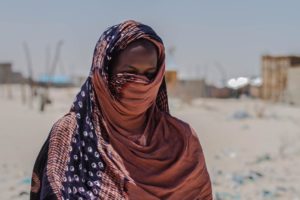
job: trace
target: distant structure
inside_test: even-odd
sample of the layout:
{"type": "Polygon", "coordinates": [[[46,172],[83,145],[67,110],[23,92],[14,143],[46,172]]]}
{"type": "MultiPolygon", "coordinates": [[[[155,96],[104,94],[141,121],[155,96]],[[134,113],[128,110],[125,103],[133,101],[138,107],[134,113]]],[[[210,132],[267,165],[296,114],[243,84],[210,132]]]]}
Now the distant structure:
{"type": "Polygon", "coordinates": [[[175,87],[177,82],[177,71],[175,70],[167,70],[165,73],[166,82],[167,82],[169,88],[171,89],[175,87]]]}
{"type": "Polygon", "coordinates": [[[263,81],[262,90],[262,99],[269,100],[276,102],[281,101],[288,101],[295,104],[294,100],[300,103],[300,90],[296,88],[299,87],[300,81],[300,56],[274,56],[266,55],[262,57],[262,77],[263,81]]]}
{"type": "Polygon", "coordinates": [[[288,103],[298,105],[300,105],[300,65],[293,67],[288,69],[288,73],[287,75],[288,77],[287,82],[287,86],[285,94],[285,99],[288,103]]]}
{"type": "Polygon", "coordinates": [[[11,82],[11,78],[10,78],[12,74],[12,67],[11,63],[0,63],[0,84],[4,84],[9,83],[11,82]]]}
{"type": "Polygon", "coordinates": [[[174,57],[175,47],[173,46],[168,49],[168,54],[166,66],[167,67],[165,75],[166,81],[169,89],[171,90],[175,87],[178,80],[178,67],[175,61],[174,57]]]}
{"type": "Polygon", "coordinates": [[[26,81],[22,74],[19,72],[17,72],[13,71],[11,63],[0,63],[0,84],[4,84],[19,83],[24,83],[26,81]]]}
{"type": "Polygon", "coordinates": [[[252,77],[252,79],[250,81],[249,89],[249,93],[250,97],[255,98],[261,98],[262,96],[262,81],[261,77],[252,77]]]}
{"type": "MultiPolygon", "coordinates": [[[[180,69],[176,63],[174,57],[175,47],[170,47],[168,51],[166,66],[166,71],[165,76],[167,84],[168,90],[168,94],[172,97],[176,97],[181,99],[185,101],[185,102],[189,102],[193,99],[201,97],[214,98],[230,98],[232,93],[231,89],[225,87],[221,88],[211,85],[207,84],[205,79],[200,77],[195,74],[184,74],[185,76],[180,75],[180,69]]],[[[221,66],[216,66],[219,67],[221,66]]]]}

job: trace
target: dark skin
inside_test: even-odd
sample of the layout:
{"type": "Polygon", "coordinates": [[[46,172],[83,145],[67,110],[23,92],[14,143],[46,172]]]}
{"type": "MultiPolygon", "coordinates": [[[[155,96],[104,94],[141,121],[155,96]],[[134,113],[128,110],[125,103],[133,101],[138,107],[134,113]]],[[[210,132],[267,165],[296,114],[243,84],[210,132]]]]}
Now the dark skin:
{"type": "Polygon", "coordinates": [[[158,70],[157,62],[158,62],[157,50],[154,44],[153,44],[149,41],[142,39],[143,40],[138,40],[131,43],[122,51],[117,56],[116,60],[113,60],[112,65],[112,70],[109,75],[115,75],[119,73],[125,73],[123,72],[146,76],[150,80],[154,78],[158,70]]]}

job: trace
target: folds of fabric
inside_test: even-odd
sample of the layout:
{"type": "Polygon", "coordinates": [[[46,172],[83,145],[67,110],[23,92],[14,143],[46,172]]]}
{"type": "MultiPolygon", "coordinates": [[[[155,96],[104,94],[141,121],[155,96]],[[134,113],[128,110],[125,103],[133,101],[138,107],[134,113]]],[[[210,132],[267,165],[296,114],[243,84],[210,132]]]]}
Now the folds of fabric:
{"type": "Polygon", "coordinates": [[[39,155],[35,165],[32,180],[31,199],[137,199],[150,200],[154,199],[207,200],[212,199],[211,185],[200,143],[193,129],[187,124],[169,114],[166,87],[164,79],[165,68],[164,59],[165,59],[163,42],[150,27],[134,21],[127,21],[106,30],[96,45],[90,74],[77,96],[69,113],[57,122],[51,130],[49,137],[39,155]],[[130,43],[139,39],[145,39],[153,43],[158,48],[158,72],[154,80],[148,80],[133,74],[120,74],[117,82],[122,84],[115,90],[121,94],[116,96],[112,91],[108,74],[109,64],[115,52],[120,52],[130,43]]]}

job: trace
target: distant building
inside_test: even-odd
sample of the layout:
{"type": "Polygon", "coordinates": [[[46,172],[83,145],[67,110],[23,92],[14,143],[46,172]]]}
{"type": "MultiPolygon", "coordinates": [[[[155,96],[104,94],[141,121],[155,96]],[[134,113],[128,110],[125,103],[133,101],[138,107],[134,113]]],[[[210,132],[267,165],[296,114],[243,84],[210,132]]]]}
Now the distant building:
{"type": "Polygon", "coordinates": [[[174,95],[184,99],[192,99],[202,97],[206,97],[206,84],[204,80],[202,79],[198,79],[200,80],[181,80],[177,83],[175,88],[174,95]]]}
{"type": "Polygon", "coordinates": [[[10,63],[0,63],[0,84],[11,83],[12,69],[12,64],[10,63]]]}
{"type": "Polygon", "coordinates": [[[236,97],[234,92],[233,89],[231,89],[227,87],[219,87],[212,85],[206,85],[205,87],[206,97],[211,98],[229,98],[236,97]]]}
{"type": "Polygon", "coordinates": [[[261,98],[262,96],[262,86],[250,85],[249,89],[249,93],[250,97],[255,98],[261,98]]]}
{"type": "MultiPolygon", "coordinates": [[[[294,79],[296,78],[292,76],[290,78],[289,75],[296,68],[300,68],[300,57],[296,56],[271,56],[267,55],[262,57],[262,80],[263,78],[262,92],[261,94],[263,99],[267,100],[271,100],[276,102],[279,101],[284,101],[286,97],[288,82],[290,86],[290,94],[299,93],[299,90],[294,92],[293,85],[295,83],[290,83],[292,80],[289,81],[289,78],[294,79]]],[[[300,77],[297,78],[300,79],[300,77]]]]}
{"type": "Polygon", "coordinates": [[[261,98],[262,96],[262,81],[261,77],[254,77],[256,78],[252,78],[250,81],[249,89],[249,93],[250,97],[255,98],[261,98]]]}
{"type": "Polygon", "coordinates": [[[179,67],[175,61],[174,53],[175,51],[175,47],[173,46],[168,49],[168,55],[166,61],[166,70],[165,77],[169,92],[170,91],[172,91],[176,86],[178,79],[178,77],[179,67]]]}
{"type": "Polygon", "coordinates": [[[177,80],[177,71],[175,70],[167,70],[165,74],[166,81],[168,88],[168,89],[172,89],[176,86],[177,80]]]}
{"type": "Polygon", "coordinates": [[[11,63],[0,63],[0,84],[7,84],[16,83],[20,83],[24,84],[27,80],[23,77],[22,73],[13,71],[11,63]]]}
{"type": "Polygon", "coordinates": [[[287,86],[285,96],[285,100],[289,103],[293,104],[300,105],[300,65],[297,67],[289,68],[288,71],[288,75],[287,86]]]}
{"type": "Polygon", "coordinates": [[[63,75],[52,75],[54,76],[47,75],[43,75],[39,77],[37,81],[40,85],[44,86],[48,86],[59,87],[64,87],[73,86],[72,80],[71,77],[63,75]]]}

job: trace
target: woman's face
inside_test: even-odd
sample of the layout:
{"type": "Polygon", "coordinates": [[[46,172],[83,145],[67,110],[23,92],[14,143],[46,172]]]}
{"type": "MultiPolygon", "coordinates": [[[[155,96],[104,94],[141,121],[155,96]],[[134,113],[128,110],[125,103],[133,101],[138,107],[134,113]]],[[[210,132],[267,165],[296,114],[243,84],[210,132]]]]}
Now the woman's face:
{"type": "Polygon", "coordinates": [[[124,72],[133,74],[142,75],[146,76],[150,80],[154,78],[158,70],[157,64],[158,60],[157,51],[155,46],[150,41],[144,40],[139,40],[130,44],[118,55],[116,59],[113,63],[112,68],[111,75],[115,75],[119,73],[124,73],[124,72]]]}

